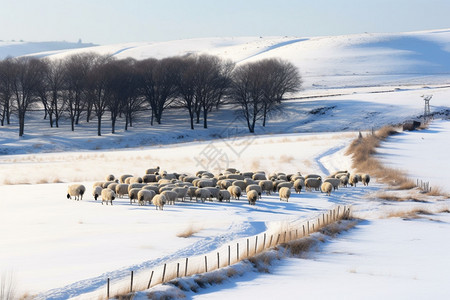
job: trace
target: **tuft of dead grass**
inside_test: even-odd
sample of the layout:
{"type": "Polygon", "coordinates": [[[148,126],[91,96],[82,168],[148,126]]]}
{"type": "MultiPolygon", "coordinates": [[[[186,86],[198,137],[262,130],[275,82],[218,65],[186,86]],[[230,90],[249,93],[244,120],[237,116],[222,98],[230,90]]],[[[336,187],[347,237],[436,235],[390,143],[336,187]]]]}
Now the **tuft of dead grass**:
{"type": "Polygon", "coordinates": [[[177,234],[177,237],[187,238],[190,237],[196,233],[200,232],[203,229],[201,228],[197,228],[192,224],[186,228],[186,229],[181,232],[177,234]]]}

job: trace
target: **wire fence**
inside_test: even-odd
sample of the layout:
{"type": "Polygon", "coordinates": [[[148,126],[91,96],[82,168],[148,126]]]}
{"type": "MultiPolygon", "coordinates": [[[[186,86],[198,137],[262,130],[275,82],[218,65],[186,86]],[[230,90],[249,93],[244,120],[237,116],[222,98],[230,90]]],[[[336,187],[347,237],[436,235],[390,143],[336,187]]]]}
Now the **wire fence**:
{"type": "Polygon", "coordinates": [[[417,179],[416,184],[416,186],[420,188],[424,193],[428,193],[432,191],[431,190],[430,183],[428,182],[422,181],[424,180],[417,179]]]}
{"type": "Polygon", "coordinates": [[[269,230],[254,236],[233,241],[213,251],[206,254],[171,261],[157,267],[150,271],[135,273],[137,272],[131,271],[129,279],[124,279],[117,281],[112,285],[110,278],[107,279],[105,291],[105,297],[108,299],[117,295],[124,295],[132,292],[145,290],[155,286],[172,280],[178,278],[185,277],[212,271],[229,266],[256,255],[281,244],[305,237],[313,233],[330,224],[349,217],[351,213],[351,207],[338,205],[323,213],[314,218],[302,222],[298,224],[291,224],[281,229],[275,231],[269,230]]]}

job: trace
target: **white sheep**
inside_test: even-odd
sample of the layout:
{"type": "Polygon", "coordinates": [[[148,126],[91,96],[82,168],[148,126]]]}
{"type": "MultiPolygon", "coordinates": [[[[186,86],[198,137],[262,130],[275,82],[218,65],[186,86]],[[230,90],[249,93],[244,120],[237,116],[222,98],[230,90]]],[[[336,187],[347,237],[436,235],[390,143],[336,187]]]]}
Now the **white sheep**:
{"type": "Polygon", "coordinates": [[[196,198],[196,191],[198,188],[194,186],[190,186],[191,187],[188,187],[187,194],[189,197],[191,201],[195,196],[196,198]]]}
{"type": "Polygon", "coordinates": [[[341,182],[341,185],[345,187],[347,187],[347,186],[349,182],[349,178],[346,176],[343,176],[339,177],[339,178],[341,182]]]}
{"type": "Polygon", "coordinates": [[[147,202],[150,204],[153,198],[156,194],[155,192],[151,190],[142,189],[138,192],[137,196],[139,205],[145,205],[145,202],[147,202]]]}
{"type": "Polygon", "coordinates": [[[180,201],[184,201],[186,197],[188,189],[188,186],[186,185],[182,187],[175,187],[171,190],[177,193],[177,198],[180,199],[182,200],[180,201]]]}
{"type": "Polygon", "coordinates": [[[163,210],[163,208],[165,204],[167,201],[165,195],[155,195],[152,200],[152,201],[155,206],[156,210],[161,209],[159,210],[163,210]]]}
{"type": "Polygon", "coordinates": [[[247,185],[243,180],[235,180],[232,184],[232,186],[239,186],[242,191],[246,189],[247,185]]]}
{"type": "Polygon", "coordinates": [[[152,185],[148,184],[144,186],[143,185],[142,189],[145,189],[154,191],[155,193],[159,193],[159,186],[157,185],[152,185]]]}
{"type": "MultiPolygon", "coordinates": [[[[219,195],[220,188],[216,187],[205,187],[205,189],[208,189],[211,193],[211,197],[214,198],[218,199],[218,195],[219,195]]],[[[212,199],[211,200],[212,202],[212,199]]]]}
{"type": "Polygon", "coordinates": [[[125,183],[126,179],[130,177],[133,177],[133,175],[129,174],[123,174],[125,175],[121,175],[119,178],[119,183],[125,183]]]}
{"type": "Polygon", "coordinates": [[[105,177],[105,181],[114,181],[115,180],[115,176],[111,174],[110,174],[105,177]]]}
{"type": "Polygon", "coordinates": [[[102,206],[105,201],[108,206],[108,201],[112,206],[112,202],[115,198],[115,196],[116,196],[114,191],[110,189],[106,188],[102,190],[101,194],[102,202],[102,206]]]}
{"type": "Polygon", "coordinates": [[[116,186],[119,184],[115,182],[111,183],[106,187],[114,191],[116,190],[116,186]]]}
{"type": "Polygon", "coordinates": [[[332,183],[328,182],[325,182],[321,184],[321,192],[327,193],[328,197],[330,195],[333,189],[333,187],[332,183]]]}
{"type": "Polygon", "coordinates": [[[239,200],[239,199],[242,194],[242,190],[239,186],[233,185],[227,189],[230,193],[233,198],[239,200]]]}
{"type": "Polygon", "coordinates": [[[362,181],[364,185],[364,186],[368,186],[370,181],[370,177],[369,174],[363,174],[361,177],[362,181]]]}
{"type": "Polygon", "coordinates": [[[210,199],[212,202],[212,197],[211,193],[208,189],[204,188],[198,188],[195,192],[196,200],[198,201],[199,197],[202,202],[205,202],[206,199],[210,199]]]}
{"type": "Polygon", "coordinates": [[[327,178],[324,180],[324,184],[326,182],[332,183],[331,184],[333,188],[333,190],[337,190],[341,184],[341,179],[337,178],[327,178]]]}
{"type": "Polygon", "coordinates": [[[155,174],[159,173],[160,167],[158,166],[155,168],[153,168],[147,169],[145,173],[148,174],[155,174]]]}
{"type": "Polygon", "coordinates": [[[164,191],[160,194],[163,195],[166,197],[166,203],[174,205],[178,195],[176,192],[172,191],[164,191]]]}
{"type": "Polygon", "coordinates": [[[305,180],[309,178],[319,178],[319,176],[321,180],[322,178],[322,176],[315,174],[309,174],[305,176],[305,180]]]}
{"type": "Polygon", "coordinates": [[[134,183],[143,183],[143,181],[142,177],[136,176],[132,176],[134,177],[130,177],[125,180],[129,182],[124,182],[127,183],[131,184],[134,183]]]}
{"type": "Polygon", "coordinates": [[[305,186],[304,179],[300,178],[297,178],[294,182],[294,186],[293,186],[296,192],[296,193],[300,193],[303,187],[305,186]]]}
{"type": "Polygon", "coordinates": [[[85,186],[81,184],[73,184],[68,187],[67,195],[67,199],[72,199],[72,197],[75,197],[75,200],[82,200],[84,194],[86,190],[85,186]]]}
{"type": "Polygon", "coordinates": [[[267,180],[267,178],[265,174],[263,173],[255,173],[254,175],[253,173],[252,179],[255,180],[267,180]]]}
{"type": "Polygon", "coordinates": [[[248,194],[249,191],[254,190],[258,193],[258,197],[261,198],[262,192],[262,190],[260,186],[256,184],[251,184],[246,187],[246,193],[248,194]]]}
{"type": "Polygon", "coordinates": [[[141,189],[142,188],[131,188],[133,189],[129,189],[128,194],[130,200],[130,204],[132,204],[133,200],[137,200],[138,198],[138,194],[141,189]]]}
{"type": "Polygon", "coordinates": [[[183,180],[182,178],[183,182],[188,182],[193,183],[194,180],[199,179],[200,179],[199,177],[195,176],[186,176],[188,177],[184,177],[183,180]]]}
{"type": "Polygon", "coordinates": [[[103,182],[102,187],[103,188],[107,188],[108,186],[109,185],[113,183],[115,183],[115,181],[105,181],[107,182],[103,182]]]}
{"type": "Polygon", "coordinates": [[[313,188],[318,191],[322,183],[321,177],[317,177],[319,178],[307,178],[305,181],[305,185],[306,189],[311,191],[312,189],[313,188]]]}
{"type": "Polygon", "coordinates": [[[262,180],[258,182],[258,184],[263,192],[267,192],[266,193],[268,196],[270,193],[273,189],[273,182],[270,180],[262,180]]]}
{"type": "Polygon", "coordinates": [[[99,199],[97,198],[101,195],[101,191],[104,189],[100,186],[96,186],[93,190],[93,195],[95,200],[99,199]]]}
{"type": "Polygon", "coordinates": [[[226,190],[220,190],[219,192],[218,199],[221,203],[223,201],[230,202],[231,196],[230,192],[226,190]]]}
{"type": "Polygon", "coordinates": [[[154,174],[145,174],[142,178],[143,182],[146,183],[153,182],[157,182],[157,178],[155,177],[158,177],[154,174]]]}
{"type": "Polygon", "coordinates": [[[254,172],[243,172],[239,175],[241,175],[245,178],[252,178],[254,174],[254,172]]]}
{"type": "Polygon", "coordinates": [[[356,174],[351,174],[353,175],[350,175],[349,179],[349,183],[351,186],[355,186],[356,188],[356,184],[360,181],[361,181],[361,179],[360,175],[356,174]]]}
{"type": "Polygon", "coordinates": [[[118,185],[117,183],[115,190],[117,197],[123,198],[123,196],[128,194],[128,186],[130,185],[123,183],[119,183],[118,185]]]}
{"type": "Polygon", "coordinates": [[[251,190],[247,192],[247,198],[250,205],[255,205],[257,200],[259,196],[257,191],[255,190],[251,190]]]}
{"type": "Polygon", "coordinates": [[[288,200],[291,194],[291,192],[290,188],[286,187],[282,187],[279,189],[279,193],[280,201],[285,200],[287,203],[288,201],[288,200]]]}
{"type": "Polygon", "coordinates": [[[200,188],[211,187],[217,186],[216,185],[217,181],[215,179],[211,178],[212,179],[202,179],[198,181],[196,186],[200,188]]]}
{"type": "Polygon", "coordinates": [[[131,183],[133,184],[129,184],[128,187],[128,191],[129,191],[134,188],[142,189],[146,184],[142,183],[131,183]]]}
{"type": "Polygon", "coordinates": [[[279,182],[277,185],[277,189],[278,193],[279,191],[282,187],[288,187],[289,189],[293,187],[293,183],[292,182],[284,181],[283,182],[279,182]]]}

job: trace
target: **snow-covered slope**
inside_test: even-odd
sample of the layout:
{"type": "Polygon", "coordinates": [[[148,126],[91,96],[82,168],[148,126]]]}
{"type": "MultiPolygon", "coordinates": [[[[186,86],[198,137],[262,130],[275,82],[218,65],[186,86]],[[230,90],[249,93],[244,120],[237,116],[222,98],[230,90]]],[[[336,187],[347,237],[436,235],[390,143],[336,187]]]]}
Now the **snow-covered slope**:
{"type": "Polygon", "coordinates": [[[303,77],[305,89],[316,88],[327,88],[384,85],[388,84],[435,83],[449,82],[450,64],[450,30],[436,30],[393,34],[373,33],[336,36],[314,37],[245,37],[223,38],[208,38],[147,43],[133,43],[109,45],[64,51],[36,54],[40,56],[61,57],[75,53],[92,51],[103,54],[111,54],[118,58],[132,57],[138,59],[144,59],[150,57],[160,58],[177,55],[183,55],[191,53],[206,53],[215,55],[240,63],[271,57],[278,57],[291,61],[299,68],[303,77]]]}
{"type": "Polygon", "coordinates": [[[72,49],[79,49],[87,47],[92,47],[96,45],[89,43],[74,43],[62,41],[46,42],[8,42],[0,41],[0,59],[3,59],[7,57],[14,57],[28,55],[32,54],[39,57],[43,56],[47,56],[50,52],[48,51],[58,51],[72,49]],[[35,54],[43,52],[41,54],[35,54]]]}

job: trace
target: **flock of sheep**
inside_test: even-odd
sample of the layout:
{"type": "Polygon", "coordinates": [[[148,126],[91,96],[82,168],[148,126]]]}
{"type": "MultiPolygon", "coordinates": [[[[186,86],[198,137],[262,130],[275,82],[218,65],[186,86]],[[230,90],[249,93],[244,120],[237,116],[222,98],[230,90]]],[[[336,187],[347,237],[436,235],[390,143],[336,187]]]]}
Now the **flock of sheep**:
{"type": "MultiPolygon", "coordinates": [[[[255,205],[257,200],[264,194],[278,193],[281,201],[289,201],[292,188],[298,194],[303,189],[308,191],[317,190],[329,194],[340,187],[355,186],[359,181],[368,186],[371,177],[367,174],[351,174],[346,171],[338,171],[323,179],[320,175],[311,174],[303,176],[298,172],[294,174],[274,173],[267,175],[264,171],[252,172],[240,172],[233,168],[229,168],[223,173],[215,175],[207,171],[199,171],[194,175],[160,172],[160,167],[146,169],[145,175],[141,177],[128,174],[116,178],[113,174],[106,176],[105,181],[95,182],[93,186],[93,196],[95,200],[101,198],[102,203],[112,204],[113,200],[127,196],[131,204],[136,201],[139,205],[152,204],[158,209],[163,210],[164,204],[173,204],[177,201],[194,200],[203,202],[206,200],[213,201],[214,198],[221,202],[233,199],[239,200],[244,193],[250,205],[255,205]]],[[[85,185],[75,184],[68,187],[67,199],[81,200],[86,190],[85,185]]]]}

